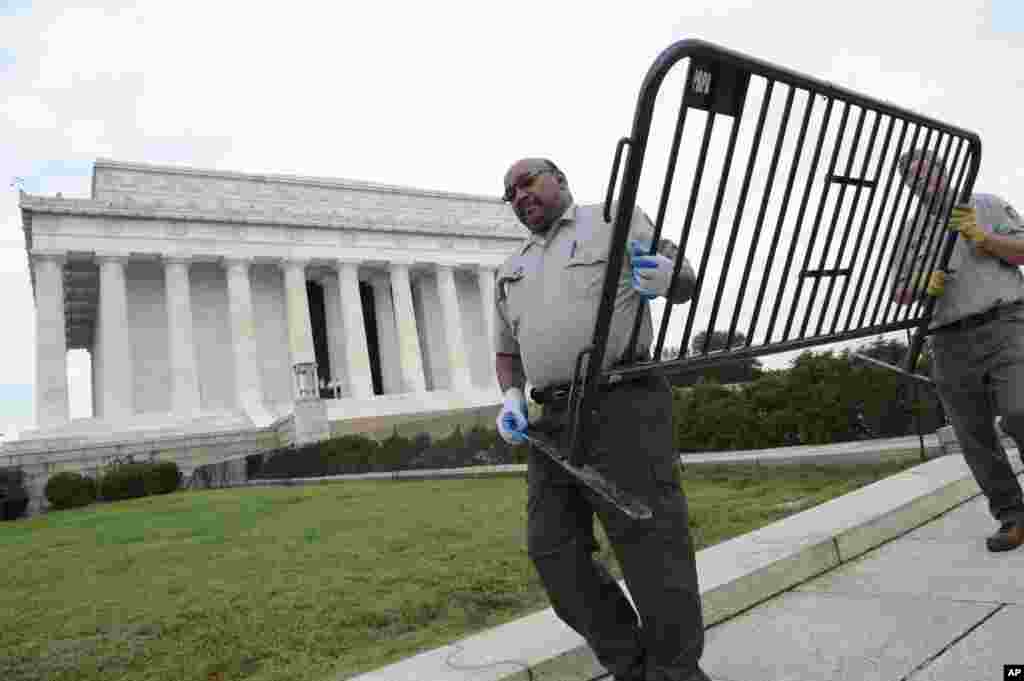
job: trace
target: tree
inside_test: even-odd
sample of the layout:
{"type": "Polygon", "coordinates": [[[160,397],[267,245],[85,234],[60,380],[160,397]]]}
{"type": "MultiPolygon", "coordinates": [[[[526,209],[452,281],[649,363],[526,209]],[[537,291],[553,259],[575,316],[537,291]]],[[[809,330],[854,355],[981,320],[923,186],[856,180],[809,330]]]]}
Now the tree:
{"type": "MultiPolygon", "coordinates": [[[[941,411],[933,392],[922,385],[916,402],[908,380],[893,371],[853,360],[850,352],[815,352],[808,350],[800,354],[786,370],[760,370],[756,379],[740,385],[725,387],[712,380],[676,390],[674,406],[676,445],[680,451],[705,451],[759,448],[799,444],[819,444],[844,441],[864,437],[867,430],[872,436],[889,437],[916,433],[916,428],[911,409],[919,410],[922,432],[931,432],[942,425],[941,411]]],[[[908,347],[898,341],[878,339],[855,352],[901,366],[908,347]]],[[[925,354],[918,367],[919,374],[927,372],[929,356],[925,354]]]]}
{"type": "Polygon", "coordinates": [[[699,383],[691,388],[675,391],[674,422],[676,433],[676,446],[682,451],[718,450],[743,448],[744,433],[749,434],[755,419],[752,411],[745,403],[742,393],[713,383],[699,383]]]}
{"type": "Polygon", "coordinates": [[[746,400],[756,419],[759,440],[757,448],[800,444],[800,416],[792,407],[790,395],[790,384],[786,370],[769,371],[764,372],[760,378],[743,386],[743,390],[746,400]]]}

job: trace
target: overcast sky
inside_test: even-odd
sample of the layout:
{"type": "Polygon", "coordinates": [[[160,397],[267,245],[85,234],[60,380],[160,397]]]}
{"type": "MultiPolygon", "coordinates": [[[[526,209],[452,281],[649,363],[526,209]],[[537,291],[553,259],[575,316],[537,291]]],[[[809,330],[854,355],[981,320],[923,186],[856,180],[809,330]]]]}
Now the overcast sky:
{"type": "MultiPolygon", "coordinates": [[[[615,3],[401,2],[375,2],[287,3],[146,2],[66,9],[67,2],[17,2],[0,5],[0,182],[0,279],[6,328],[0,360],[0,432],[33,425],[34,311],[14,179],[29,193],[88,197],[93,160],[101,158],[238,171],[335,177],[497,196],[508,163],[524,155],[552,157],[566,172],[578,202],[602,200],[615,141],[630,132],[637,91],[650,64],[667,45],[687,37],[701,38],[977,131],[986,145],[976,190],[999,194],[1024,211],[1024,180],[1019,125],[1024,109],[1024,2],[1013,0],[902,1],[708,0],[615,3]]],[[[72,417],[87,416],[90,410],[84,356],[71,353],[72,417]]]]}

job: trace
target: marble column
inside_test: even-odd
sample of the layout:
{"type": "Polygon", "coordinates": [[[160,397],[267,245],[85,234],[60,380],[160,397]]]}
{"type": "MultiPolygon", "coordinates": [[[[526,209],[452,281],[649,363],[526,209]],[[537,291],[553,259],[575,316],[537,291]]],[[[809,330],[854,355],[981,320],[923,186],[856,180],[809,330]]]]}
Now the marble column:
{"type": "Polygon", "coordinates": [[[495,347],[494,343],[495,321],[495,281],[496,271],[494,267],[478,266],[477,276],[482,305],[486,340],[484,344],[487,356],[488,375],[494,385],[497,385],[497,377],[494,368],[495,347]]]}
{"type": "Polygon", "coordinates": [[[391,288],[387,276],[374,276],[369,280],[372,287],[377,324],[379,357],[383,388],[385,394],[402,393],[402,379],[397,337],[397,329],[391,288]]]}
{"type": "Polygon", "coordinates": [[[285,292],[288,326],[289,349],[292,365],[316,361],[313,340],[305,270],[306,265],[304,261],[287,260],[283,262],[285,292]]]}
{"type": "Polygon", "coordinates": [[[132,354],[128,336],[127,315],[127,298],[124,265],[123,259],[118,256],[98,256],[100,285],[99,298],[100,349],[103,380],[101,400],[103,420],[116,422],[128,418],[133,414],[134,390],[132,371],[132,354]]]}
{"type": "Polygon", "coordinates": [[[370,398],[374,395],[365,323],[358,281],[358,264],[354,262],[340,261],[336,265],[339,277],[340,305],[345,337],[344,343],[348,377],[351,397],[365,399],[370,398]]]}
{"type": "Polygon", "coordinates": [[[35,278],[36,325],[35,407],[37,428],[45,428],[65,425],[69,420],[69,405],[67,367],[66,327],[64,306],[63,255],[33,255],[31,259],[35,278]]]}
{"type": "Polygon", "coordinates": [[[254,313],[253,309],[249,265],[249,261],[244,259],[225,259],[231,335],[233,347],[236,405],[245,411],[252,419],[263,414],[263,398],[256,349],[254,313]]]}
{"type": "Polygon", "coordinates": [[[473,390],[472,382],[466,350],[453,268],[447,265],[436,265],[438,285],[445,331],[446,345],[451,382],[450,389],[457,392],[473,390]]]}
{"type": "MultiPolygon", "coordinates": [[[[327,361],[330,371],[330,383],[334,384],[330,389],[330,397],[341,396],[346,392],[343,386],[347,386],[347,377],[344,365],[344,336],[342,329],[339,283],[337,277],[324,274],[318,281],[323,289],[324,324],[326,328],[327,346],[327,361]],[[337,386],[341,386],[339,394],[337,386]]],[[[327,380],[326,371],[327,367],[319,367],[318,371],[321,381],[327,380]]]]}
{"type": "Polygon", "coordinates": [[[426,392],[426,386],[413,303],[408,264],[395,262],[390,264],[391,283],[397,329],[399,353],[405,391],[410,392],[426,392]]]}
{"type": "Polygon", "coordinates": [[[93,418],[102,419],[107,418],[103,412],[104,376],[102,361],[103,357],[102,342],[102,326],[98,309],[97,307],[93,343],[90,352],[92,363],[93,410],[93,418]]]}
{"type": "Polygon", "coordinates": [[[200,399],[193,330],[193,322],[189,273],[190,261],[186,258],[166,257],[164,261],[165,267],[166,299],[169,339],[169,359],[172,384],[172,408],[175,415],[181,417],[194,417],[200,413],[200,399]]]}
{"type": "Polygon", "coordinates": [[[431,315],[429,295],[432,290],[429,286],[432,280],[426,273],[410,273],[412,288],[413,303],[420,340],[421,355],[424,371],[425,387],[428,392],[438,390],[438,354],[443,344],[432,338],[433,331],[432,327],[438,315],[431,315]]]}
{"type": "Polygon", "coordinates": [[[91,406],[93,419],[100,418],[99,396],[98,361],[96,354],[97,350],[96,344],[90,349],[91,383],[91,406]]]}

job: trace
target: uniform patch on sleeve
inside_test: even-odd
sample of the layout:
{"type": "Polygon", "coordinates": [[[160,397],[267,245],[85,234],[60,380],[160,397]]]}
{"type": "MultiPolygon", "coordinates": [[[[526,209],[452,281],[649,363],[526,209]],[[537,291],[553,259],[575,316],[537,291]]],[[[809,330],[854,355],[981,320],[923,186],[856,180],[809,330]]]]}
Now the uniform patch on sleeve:
{"type": "Polygon", "coordinates": [[[671,260],[675,259],[678,252],[678,249],[672,241],[668,239],[660,239],[657,251],[662,255],[671,260]]]}
{"type": "Polygon", "coordinates": [[[1005,210],[1010,219],[1020,224],[1021,223],[1021,219],[1019,215],[1011,205],[1007,204],[1005,206],[1005,210]]]}

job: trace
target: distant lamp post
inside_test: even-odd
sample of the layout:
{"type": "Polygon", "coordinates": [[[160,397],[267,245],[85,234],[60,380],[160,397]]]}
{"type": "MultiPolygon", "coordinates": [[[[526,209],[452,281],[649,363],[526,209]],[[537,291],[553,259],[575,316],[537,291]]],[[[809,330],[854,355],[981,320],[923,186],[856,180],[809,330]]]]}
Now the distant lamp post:
{"type": "Polygon", "coordinates": [[[317,371],[317,366],[315,362],[306,362],[304,363],[298,363],[293,366],[294,376],[295,380],[294,384],[296,396],[298,400],[311,400],[319,398],[317,371]]]}

